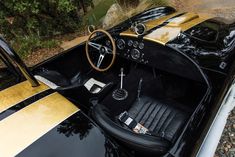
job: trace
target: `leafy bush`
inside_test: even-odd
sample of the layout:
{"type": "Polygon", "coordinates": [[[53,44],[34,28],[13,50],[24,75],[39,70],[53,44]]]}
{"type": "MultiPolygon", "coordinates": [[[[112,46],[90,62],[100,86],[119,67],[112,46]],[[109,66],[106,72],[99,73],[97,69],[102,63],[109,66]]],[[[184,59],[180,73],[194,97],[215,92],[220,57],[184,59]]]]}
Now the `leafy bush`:
{"type": "Polygon", "coordinates": [[[53,48],[58,45],[59,42],[57,40],[53,39],[46,39],[48,40],[43,39],[38,36],[34,35],[31,35],[27,36],[19,36],[16,38],[14,40],[12,44],[13,46],[21,56],[21,57],[25,57],[31,52],[38,49],[45,48],[49,48],[47,49],[53,48]]]}
{"type": "Polygon", "coordinates": [[[8,0],[6,1],[0,1],[0,34],[3,34],[5,38],[18,48],[20,47],[19,52],[25,54],[29,52],[35,49],[42,46],[38,46],[42,44],[45,39],[48,43],[48,39],[53,37],[57,35],[61,35],[79,30],[82,24],[82,20],[80,11],[83,6],[83,9],[93,1],[89,0],[87,1],[79,0],[19,0],[8,0]]]}

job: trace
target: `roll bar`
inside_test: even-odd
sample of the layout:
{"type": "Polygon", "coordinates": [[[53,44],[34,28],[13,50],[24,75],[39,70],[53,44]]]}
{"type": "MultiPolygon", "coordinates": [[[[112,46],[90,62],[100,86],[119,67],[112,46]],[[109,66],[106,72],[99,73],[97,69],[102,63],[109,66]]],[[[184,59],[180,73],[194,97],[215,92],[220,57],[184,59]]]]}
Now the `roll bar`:
{"type": "Polygon", "coordinates": [[[31,83],[32,87],[36,87],[40,85],[38,81],[35,78],[31,72],[24,63],[18,55],[9,45],[1,36],[0,38],[0,52],[1,56],[11,64],[14,66],[14,64],[18,67],[20,71],[27,80],[31,83]]]}

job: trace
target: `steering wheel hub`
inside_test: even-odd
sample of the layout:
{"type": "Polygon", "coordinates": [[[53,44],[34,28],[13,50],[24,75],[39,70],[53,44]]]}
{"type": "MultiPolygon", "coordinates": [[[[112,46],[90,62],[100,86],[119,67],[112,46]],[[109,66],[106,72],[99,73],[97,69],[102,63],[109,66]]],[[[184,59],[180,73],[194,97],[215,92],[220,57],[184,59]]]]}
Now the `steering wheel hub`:
{"type": "Polygon", "coordinates": [[[99,54],[105,55],[107,51],[107,48],[103,46],[101,47],[99,52],[101,53],[99,54]]]}

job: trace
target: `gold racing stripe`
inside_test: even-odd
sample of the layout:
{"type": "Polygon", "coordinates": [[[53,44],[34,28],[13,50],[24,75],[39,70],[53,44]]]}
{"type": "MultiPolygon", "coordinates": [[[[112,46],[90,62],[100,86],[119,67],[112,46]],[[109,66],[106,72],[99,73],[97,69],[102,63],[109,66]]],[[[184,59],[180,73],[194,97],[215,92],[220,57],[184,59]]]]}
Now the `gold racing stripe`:
{"type": "Polygon", "coordinates": [[[27,99],[31,97],[48,89],[49,89],[49,87],[43,84],[39,84],[41,85],[37,87],[32,87],[28,81],[23,81],[25,82],[22,82],[6,89],[2,91],[0,91],[0,113],[4,112],[6,110],[27,99]]]}
{"type": "Polygon", "coordinates": [[[26,148],[49,131],[72,115],[79,111],[77,107],[65,98],[58,93],[54,93],[44,98],[39,100],[28,106],[8,117],[0,121],[0,157],[11,157],[15,156],[26,148]]]}
{"type": "MultiPolygon", "coordinates": [[[[176,17],[173,19],[166,25],[162,27],[155,30],[149,34],[145,36],[144,35],[144,39],[159,43],[163,45],[177,37],[180,33],[181,32],[183,32],[199,24],[211,18],[213,18],[212,17],[205,14],[187,13],[181,16],[177,17],[176,17]]],[[[181,14],[178,12],[156,20],[150,21],[146,23],[145,24],[148,30],[159,25],[163,23],[169,19],[175,16],[181,14]]],[[[138,37],[134,32],[129,29],[130,30],[125,31],[120,34],[121,36],[125,36],[138,37]]]]}
{"type": "Polygon", "coordinates": [[[200,15],[193,13],[187,13],[187,14],[177,17],[170,22],[165,26],[158,29],[157,29],[144,37],[144,39],[160,43],[160,44],[164,45],[168,42],[176,38],[180,33],[181,32],[183,32],[203,22],[212,17],[205,15],[200,15]]]}
{"type": "MultiPolygon", "coordinates": [[[[151,20],[145,23],[147,30],[145,31],[147,31],[153,28],[162,24],[166,21],[173,17],[178,15],[183,13],[181,12],[175,12],[177,13],[173,13],[169,15],[158,18],[160,19],[151,20]]],[[[122,36],[127,36],[138,37],[138,35],[134,32],[129,29],[119,34],[122,36]]]]}

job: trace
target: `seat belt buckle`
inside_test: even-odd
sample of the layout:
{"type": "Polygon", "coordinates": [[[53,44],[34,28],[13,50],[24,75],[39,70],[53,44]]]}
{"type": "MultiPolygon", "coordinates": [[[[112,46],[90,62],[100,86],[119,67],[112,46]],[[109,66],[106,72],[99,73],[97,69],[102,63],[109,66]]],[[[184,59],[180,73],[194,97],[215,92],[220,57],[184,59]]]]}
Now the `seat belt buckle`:
{"type": "Polygon", "coordinates": [[[130,117],[127,111],[124,111],[124,112],[120,114],[118,119],[131,129],[136,133],[141,134],[146,134],[148,131],[148,129],[144,127],[144,126],[137,122],[132,118],[130,117]]]}
{"type": "Polygon", "coordinates": [[[120,114],[118,119],[126,125],[128,126],[134,121],[129,115],[127,111],[124,112],[120,114]]]}

